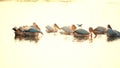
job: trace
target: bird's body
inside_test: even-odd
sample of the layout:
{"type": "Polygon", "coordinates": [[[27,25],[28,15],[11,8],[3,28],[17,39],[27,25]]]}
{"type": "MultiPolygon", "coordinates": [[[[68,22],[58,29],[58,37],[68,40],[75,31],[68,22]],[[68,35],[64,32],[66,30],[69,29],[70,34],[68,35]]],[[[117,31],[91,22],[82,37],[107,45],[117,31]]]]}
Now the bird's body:
{"type": "Polygon", "coordinates": [[[36,29],[33,27],[32,27],[27,30],[24,31],[26,32],[40,32],[40,30],[36,29]]]}
{"type": "Polygon", "coordinates": [[[76,26],[74,25],[70,26],[64,26],[59,29],[63,30],[59,33],[69,35],[73,33],[74,31],[75,29],[76,31],[76,26]]]}
{"type": "Polygon", "coordinates": [[[75,38],[76,37],[84,37],[87,36],[85,37],[89,36],[89,32],[87,30],[83,29],[78,29],[73,32],[75,38]]]}
{"type": "Polygon", "coordinates": [[[49,33],[53,33],[57,32],[59,28],[57,24],[52,25],[54,26],[47,25],[45,28],[46,28],[46,32],[49,33]]]}
{"type": "Polygon", "coordinates": [[[120,37],[120,32],[116,30],[110,29],[108,29],[107,32],[107,37],[120,37]]]}
{"type": "Polygon", "coordinates": [[[106,28],[101,26],[99,26],[95,28],[94,31],[96,34],[105,34],[106,32],[106,28]]]}
{"type": "Polygon", "coordinates": [[[120,32],[116,30],[113,30],[111,26],[111,25],[108,24],[107,27],[108,28],[106,32],[107,32],[107,37],[120,37],[120,32]]]}
{"type": "Polygon", "coordinates": [[[15,32],[15,36],[24,36],[22,37],[29,36],[38,36],[39,34],[39,32],[34,32],[26,31],[22,31],[19,29],[13,28],[13,29],[15,32]]]}
{"type": "Polygon", "coordinates": [[[81,38],[82,36],[84,38],[85,37],[89,38],[89,35],[92,40],[92,33],[94,33],[96,38],[97,35],[94,31],[92,27],[89,27],[89,31],[88,31],[84,29],[78,28],[80,29],[75,30],[73,33],[74,37],[80,38],[79,37],[81,38]]]}
{"type": "Polygon", "coordinates": [[[68,35],[72,33],[72,30],[68,27],[70,26],[65,26],[60,28],[62,29],[61,34],[67,34],[68,35]]]}
{"type": "Polygon", "coordinates": [[[47,33],[56,32],[54,28],[48,25],[46,27],[46,31],[47,33]]]}

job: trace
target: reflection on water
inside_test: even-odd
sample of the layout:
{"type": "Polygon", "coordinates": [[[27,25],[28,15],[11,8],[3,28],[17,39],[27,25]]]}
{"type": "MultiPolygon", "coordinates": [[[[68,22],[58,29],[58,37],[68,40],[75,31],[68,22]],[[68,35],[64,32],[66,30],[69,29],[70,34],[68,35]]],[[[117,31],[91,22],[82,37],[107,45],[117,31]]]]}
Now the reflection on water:
{"type": "MultiPolygon", "coordinates": [[[[95,39],[97,38],[91,39],[88,38],[90,37],[85,37],[81,36],[79,37],[75,37],[71,35],[70,36],[64,35],[59,35],[52,33],[54,34],[50,34],[54,37],[53,38],[59,36],[64,40],[65,39],[70,41],[71,42],[79,42],[90,41],[87,43],[92,43],[94,40],[95,39]],[[71,37],[72,37],[72,38],[71,39],[71,37]]],[[[34,41],[36,43],[40,42],[41,37],[35,36],[23,36],[25,37],[21,36],[14,36],[14,39],[17,40],[22,41],[20,42],[25,41],[33,42],[34,41]]],[[[107,39],[106,42],[107,44],[107,42],[111,42],[117,40],[119,40],[120,38],[118,37],[98,37],[102,39],[102,38],[107,39]]],[[[51,38],[49,35],[48,34],[48,38],[51,38]]],[[[100,39],[97,40],[102,41],[100,39]]],[[[99,34],[98,36],[100,36],[99,34]]],[[[43,36],[43,38],[44,38],[44,37],[43,36]]]]}
{"type": "Polygon", "coordinates": [[[120,38],[120,37],[108,37],[107,40],[109,42],[116,41],[114,40],[119,40],[120,38]]]}
{"type": "Polygon", "coordinates": [[[75,37],[74,35],[74,40],[72,41],[77,42],[83,42],[87,40],[89,40],[90,43],[92,43],[92,39],[91,39],[87,36],[79,36],[75,37]]]}
{"type": "Polygon", "coordinates": [[[24,36],[26,37],[20,36],[15,36],[14,38],[15,40],[24,41],[28,41],[32,42],[33,41],[37,43],[40,39],[38,36],[24,36]]]}

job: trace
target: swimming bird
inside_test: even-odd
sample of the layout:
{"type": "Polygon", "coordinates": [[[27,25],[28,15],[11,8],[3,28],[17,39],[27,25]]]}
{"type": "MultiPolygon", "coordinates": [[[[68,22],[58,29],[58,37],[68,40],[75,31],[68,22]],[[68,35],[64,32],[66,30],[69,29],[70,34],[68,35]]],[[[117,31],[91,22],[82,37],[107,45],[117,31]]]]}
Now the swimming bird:
{"type": "Polygon", "coordinates": [[[37,32],[35,33],[41,33],[43,36],[43,32],[42,34],[41,30],[38,30],[33,27],[29,28],[31,29],[25,30],[25,32],[29,32],[33,33],[37,32]]]}
{"type": "Polygon", "coordinates": [[[106,26],[108,27],[107,32],[107,37],[120,37],[120,32],[116,30],[115,29],[114,31],[110,25],[106,26]]]}
{"type": "Polygon", "coordinates": [[[92,27],[89,27],[89,33],[87,30],[83,29],[80,28],[74,31],[73,33],[74,37],[79,38],[80,37],[84,37],[82,38],[87,37],[89,38],[89,35],[92,40],[92,33],[96,36],[94,37],[95,39],[97,35],[94,31],[92,27]]]}
{"type": "Polygon", "coordinates": [[[32,23],[34,24],[31,26],[23,26],[19,27],[20,30],[24,32],[36,33],[35,32],[37,33],[41,33],[43,36],[43,33],[36,23],[32,23]]]}
{"type": "MultiPolygon", "coordinates": [[[[36,28],[33,26],[22,26],[18,28],[16,27],[13,28],[13,29],[15,32],[14,31],[15,35],[16,36],[38,36],[40,32],[42,34],[43,34],[41,30],[36,28]]],[[[36,25],[37,25],[37,24],[36,23],[36,25]]]]}
{"type": "Polygon", "coordinates": [[[56,23],[52,26],[48,25],[44,28],[46,28],[46,32],[49,33],[54,33],[58,31],[58,29],[60,29],[58,25],[56,23]]]}
{"type": "Polygon", "coordinates": [[[64,26],[60,28],[61,32],[59,33],[69,35],[73,33],[76,29],[77,27],[76,26],[72,24],[72,26],[64,26]]]}
{"type": "Polygon", "coordinates": [[[38,26],[34,21],[32,26],[36,29],[41,30],[39,26],[38,26]]]}
{"type": "Polygon", "coordinates": [[[38,36],[39,34],[39,32],[33,32],[27,31],[23,31],[19,28],[14,27],[13,29],[15,34],[15,36],[24,36],[22,37],[29,36],[38,36]]]}

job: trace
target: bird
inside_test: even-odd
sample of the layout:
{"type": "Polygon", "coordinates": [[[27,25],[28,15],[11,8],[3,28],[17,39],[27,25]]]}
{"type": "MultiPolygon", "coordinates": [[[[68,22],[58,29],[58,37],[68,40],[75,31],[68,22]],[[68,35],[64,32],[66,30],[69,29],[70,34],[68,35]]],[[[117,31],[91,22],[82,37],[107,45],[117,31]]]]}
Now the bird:
{"type": "Polygon", "coordinates": [[[105,34],[106,32],[106,28],[101,26],[99,26],[95,28],[94,31],[96,34],[105,34]]]}
{"type": "Polygon", "coordinates": [[[58,29],[60,29],[58,25],[56,23],[52,26],[48,25],[44,28],[46,28],[46,32],[49,33],[54,33],[58,31],[58,29]]]}
{"type": "Polygon", "coordinates": [[[77,24],[78,27],[82,27],[83,24],[77,24]]]}
{"type": "Polygon", "coordinates": [[[91,40],[92,38],[92,33],[96,36],[94,37],[95,39],[97,35],[94,31],[92,27],[89,27],[89,32],[86,30],[81,28],[77,29],[73,32],[74,37],[79,38],[80,37],[81,38],[88,37],[89,39],[89,35],[91,40]]]}
{"type": "MultiPolygon", "coordinates": [[[[15,36],[38,36],[40,32],[43,36],[42,30],[41,32],[40,28],[38,29],[34,26],[20,26],[18,29],[17,27],[11,28],[14,30],[15,36]]],[[[35,25],[38,25],[34,23],[32,23],[35,25]]]]}
{"type": "Polygon", "coordinates": [[[75,31],[77,27],[76,26],[72,24],[71,26],[64,26],[60,28],[61,32],[60,31],[61,34],[70,35],[74,32],[74,29],[75,31]]]}
{"type": "Polygon", "coordinates": [[[41,33],[43,36],[43,32],[42,34],[41,30],[38,30],[33,27],[29,28],[30,29],[23,31],[25,32],[36,33],[34,32],[38,33],[41,33]]]}
{"type": "Polygon", "coordinates": [[[32,26],[23,26],[19,27],[20,30],[24,32],[36,33],[34,32],[38,33],[41,33],[43,36],[43,33],[38,25],[37,25],[34,21],[32,26]]]}
{"type": "Polygon", "coordinates": [[[36,29],[41,30],[39,26],[38,26],[34,21],[32,26],[36,29]]]}
{"type": "Polygon", "coordinates": [[[109,25],[106,27],[108,28],[107,31],[107,37],[120,37],[120,32],[116,30],[112,29],[113,28],[109,25]]]}

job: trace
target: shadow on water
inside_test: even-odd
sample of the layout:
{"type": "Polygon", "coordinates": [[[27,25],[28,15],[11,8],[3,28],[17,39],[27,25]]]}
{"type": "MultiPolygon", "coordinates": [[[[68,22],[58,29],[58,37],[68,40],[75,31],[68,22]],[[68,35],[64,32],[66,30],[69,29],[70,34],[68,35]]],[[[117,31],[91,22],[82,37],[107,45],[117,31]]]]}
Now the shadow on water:
{"type": "Polygon", "coordinates": [[[107,41],[110,42],[120,39],[120,37],[109,37],[108,36],[107,41]]]}
{"type": "Polygon", "coordinates": [[[26,37],[20,36],[14,36],[15,41],[16,40],[23,41],[30,41],[30,42],[34,41],[36,43],[41,39],[37,36],[24,36],[26,37]]]}

